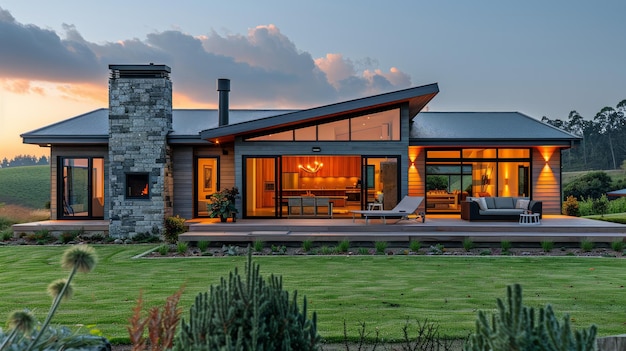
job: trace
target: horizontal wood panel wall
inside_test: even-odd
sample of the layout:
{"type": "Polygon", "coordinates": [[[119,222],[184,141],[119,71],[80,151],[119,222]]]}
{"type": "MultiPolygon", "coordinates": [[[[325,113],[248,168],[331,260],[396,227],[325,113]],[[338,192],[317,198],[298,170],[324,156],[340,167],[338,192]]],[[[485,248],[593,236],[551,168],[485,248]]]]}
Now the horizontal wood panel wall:
{"type": "Polygon", "coordinates": [[[84,157],[100,157],[104,158],[104,182],[105,186],[104,207],[104,219],[109,219],[109,214],[110,202],[108,194],[109,190],[109,179],[108,146],[51,146],[50,163],[51,170],[50,179],[50,190],[51,196],[50,201],[50,218],[54,220],[58,219],[57,212],[57,202],[58,196],[57,192],[58,188],[58,169],[57,169],[59,157],[73,157],[77,158],[84,157]]]}
{"type": "Polygon", "coordinates": [[[177,146],[172,148],[172,162],[173,184],[173,215],[178,215],[187,219],[193,218],[193,183],[194,179],[193,172],[194,166],[193,147],[189,146],[177,146]]]}
{"type": "Polygon", "coordinates": [[[183,146],[174,146],[172,149],[173,195],[173,214],[189,219],[193,218],[195,201],[194,194],[195,180],[194,176],[196,157],[217,157],[219,166],[218,174],[219,176],[218,190],[234,186],[234,175],[233,152],[232,148],[199,147],[183,146]]]}
{"type": "Polygon", "coordinates": [[[544,214],[561,214],[561,154],[558,148],[539,147],[533,149],[532,160],[532,199],[542,201],[542,210],[544,214]],[[545,158],[549,160],[546,162],[545,158]]]}

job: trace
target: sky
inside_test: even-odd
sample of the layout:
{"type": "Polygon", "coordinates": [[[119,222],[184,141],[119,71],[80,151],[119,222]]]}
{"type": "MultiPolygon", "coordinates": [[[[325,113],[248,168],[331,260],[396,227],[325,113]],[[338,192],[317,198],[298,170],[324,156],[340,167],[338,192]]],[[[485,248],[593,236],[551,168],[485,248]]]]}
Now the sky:
{"type": "Polygon", "coordinates": [[[363,0],[307,1],[283,0],[166,1],[0,0],[0,159],[23,155],[49,156],[49,148],[21,144],[20,134],[108,105],[108,64],[167,64],[172,70],[174,108],[217,108],[216,79],[231,78],[230,108],[308,108],[438,82],[440,92],[427,107],[431,111],[519,111],[535,118],[566,119],[573,109],[589,120],[605,106],[613,107],[626,98],[626,1],[540,0],[512,1],[503,0],[377,1],[363,0]]]}

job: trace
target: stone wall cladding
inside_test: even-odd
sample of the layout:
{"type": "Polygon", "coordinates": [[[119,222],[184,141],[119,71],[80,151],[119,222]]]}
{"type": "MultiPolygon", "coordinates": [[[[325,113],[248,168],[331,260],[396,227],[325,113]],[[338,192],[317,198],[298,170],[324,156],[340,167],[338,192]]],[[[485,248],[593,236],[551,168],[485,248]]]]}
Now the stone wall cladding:
{"type": "Polygon", "coordinates": [[[158,78],[110,78],[109,83],[109,176],[110,219],[109,236],[117,238],[133,237],[138,234],[149,233],[155,235],[161,234],[165,217],[172,214],[171,173],[170,151],[167,142],[167,135],[172,131],[172,84],[168,77],[158,78]],[[125,195],[125,182],[127,173],[149,173],[149,199],[127,199],[125,195]]]}

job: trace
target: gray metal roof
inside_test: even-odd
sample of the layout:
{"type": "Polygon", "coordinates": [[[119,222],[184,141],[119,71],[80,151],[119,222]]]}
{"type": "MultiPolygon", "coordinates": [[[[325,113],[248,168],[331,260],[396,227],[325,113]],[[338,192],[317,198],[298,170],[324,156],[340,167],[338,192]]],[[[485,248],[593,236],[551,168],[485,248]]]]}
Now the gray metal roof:
{"type": "Polygon", "coordinates": [[[550,145],[569,146],[574,142],[581,140],[581,138],[521,113],[517,112],[423,112],[414,117],[410,132],[410,145],[447,146],[460,146],[489,145],[516,146],[535,145],[539,143],[549,143],[550,145]]]}
{"type": "MultiPolygon", "coordinates": [[[[37,144],[41,145],[54,144],[107,144],[109,133],[108,109],[102,108],[71,118],[22,134],[23,142],[27,144],[37,144]]],[[[207,143],[200,138],[199,132],[205,129],[216,128],[218,124],[218,109],[172,109],[172,124],[173,130],[167,137],[173,143],[207,143]]],[[[229,117],[230,123],[240,123],[255,119],[278,115],[292,112],[295,110],[239,110],[235,109],[229,111],[229,117]]]]}

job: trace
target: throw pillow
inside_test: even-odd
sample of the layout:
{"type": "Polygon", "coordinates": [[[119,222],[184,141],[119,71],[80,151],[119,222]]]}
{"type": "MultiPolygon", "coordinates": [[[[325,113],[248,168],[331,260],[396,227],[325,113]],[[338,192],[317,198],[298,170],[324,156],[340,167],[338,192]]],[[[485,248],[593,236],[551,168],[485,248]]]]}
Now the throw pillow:
{"type": "Polygon", "coordinates": [[[516,208],[519,209],[527,210],[530,202],[530,200],[524,199],[518,199],[516,203],[516,208]]]}
{"type": "Polygon", "coordinates": [[[485,198],[474,198],[474,201],[478,203],[480,210],[484,210],[483,211],[488,209],[487,204],[485,198]]]}

